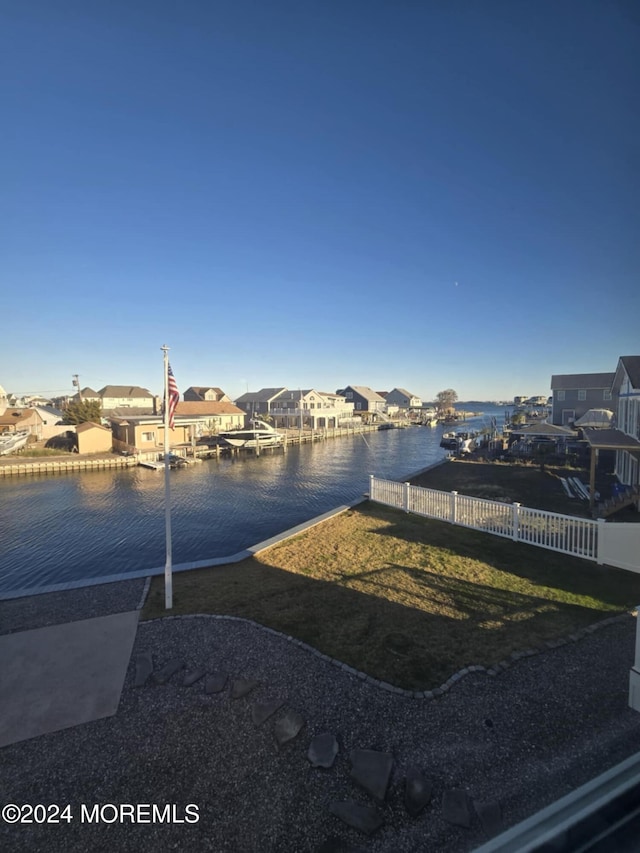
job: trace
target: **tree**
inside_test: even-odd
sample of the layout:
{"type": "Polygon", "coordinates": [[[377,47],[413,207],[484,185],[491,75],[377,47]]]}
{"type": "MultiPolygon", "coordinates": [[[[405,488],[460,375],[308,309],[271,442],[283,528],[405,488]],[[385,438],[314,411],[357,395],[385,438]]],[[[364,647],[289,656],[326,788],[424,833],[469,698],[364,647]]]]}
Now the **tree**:
{"type": "Polygon", "coordinates": [[[450,388],[439,392],[436,396],[436,408],[439,415],[444,416],[454,413],[454,403],[458,400],[458,396],[455,390],[450,388]]]}
{"type": "Polygon", "coordinates": [[[101,405],[99,400],[87,400],[85,401],[71,401],[65,410],[63,423],[68,424],[79,424],[89,422],[101,423],[101,405]]]}

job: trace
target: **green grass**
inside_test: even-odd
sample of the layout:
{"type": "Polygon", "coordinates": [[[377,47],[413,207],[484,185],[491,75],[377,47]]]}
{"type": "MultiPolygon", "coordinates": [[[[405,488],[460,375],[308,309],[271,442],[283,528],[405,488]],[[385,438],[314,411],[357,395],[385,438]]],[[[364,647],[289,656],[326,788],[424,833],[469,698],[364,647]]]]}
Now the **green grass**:
{"type": "MultiPolygon", "coordinates": [[[[174,613],[218,613],[245,617],[293,636],[373,676],[410,689],[432,689],[464,665],[496,663],[513,651],[537,646],[549,639],[563,636],[611,614],[631,609],[640,598],[640,578],[635,575],[501,538],[407,514],[367,503],[333,518],[242,563],[174,575],[174,613]]],[[[143,614],[144,619],[165,615],[163,578],[155,578],[143,614]]]]}

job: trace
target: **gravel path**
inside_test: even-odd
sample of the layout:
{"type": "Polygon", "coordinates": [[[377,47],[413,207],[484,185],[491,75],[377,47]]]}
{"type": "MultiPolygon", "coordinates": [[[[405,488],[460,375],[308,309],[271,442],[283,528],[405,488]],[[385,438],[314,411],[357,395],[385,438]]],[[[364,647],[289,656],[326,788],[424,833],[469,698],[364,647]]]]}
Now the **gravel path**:
{"type": "Polygon", "coordinates": [[[145,584],[144,577],[115,583],[86,586],[81,588],[0,601],[0,635],[74,621],[134,610],[140,603],[145,584]]]}
{"type": "MultiPolygon", "coordinates": [[[[487,838],[476,815],[469,830],[444,822],[441,805],[444,790],[461,787],[475,800],[500,800],[506,825],[510,826],[640,749],[640,717],[627,707],[628,675],[633,659],[636,620],[631,616],[564,647],[522,660],[496,677],[475,673],[460,680],[447,694],[434,701],[410,699],[382,691],[320,659],[280,637],[244,622],[204,617],[166,619],[140,624],[133,654],[152,653],[156,667],[177,656],[190,668],[200,665],[261,683],[248,697],[231,701],[228,689],[217,695],[205,695],[203,681],[183,688],[181,673],[164,685],[133,686],[135,665],[130,666],[117,716],[3,748],[0,790],[3,802],[72,804],[73,821],[56,826],[0,826],[0,849],[11,851],[157,850],[232,851],[316,851],[328,838],[341,839],[354,847],[330,847],[397,853],[405,851],[470,851],[487,838]],[[386,824],[369,838],[345,826],[327,810],[331,801],[353,798],[362,804],[376,805],[350,780],[348,754],[355,747],[392,752],[394,768],[386,803],[378,807],[386,824]],[[81,824],[80,803],[176,804],[181,818],[188,803],[197,804],[200,818],[198,824],[81,824]],[[257,728],[251,720],[252,703],[280,697],[307,719],[300,736],[277,751],[273,734],[274,723],[282,711],[257,728]],[[414,764],[422,768],[433,785],[433,801],[419,818],[409,818],[402,803],[404,773],[414,764]],[[311,737],[327,730],[337,736],[341,749],[332,770],[313,769],[305,757],[311,737]]],[[[142,587],[125,589],[92,591],[119,606],[127,600],[135,608],[142,587]]],[[[96,602],[78,597],[79,609],[87,615],[96,602]]],[[[13,624],[41,623],[42,615],[32,614],[13,624]]]]}

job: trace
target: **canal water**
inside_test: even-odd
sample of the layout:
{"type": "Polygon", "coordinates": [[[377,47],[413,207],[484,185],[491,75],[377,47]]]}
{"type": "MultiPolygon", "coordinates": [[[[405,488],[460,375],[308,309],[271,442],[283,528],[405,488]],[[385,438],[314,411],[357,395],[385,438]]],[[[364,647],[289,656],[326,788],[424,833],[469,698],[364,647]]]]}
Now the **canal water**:
{"type": "MultiPolygon", "coordinates": [[[[439,447],[443,426],[387,430],[288,448],[286,455],[280,450],[265,452],[258,458],[249,453],[207,461],[171,472],[173,564],[230,555],[344,503],[355,500],[368,490],[369,474],[398,480],[445,457],[446,452],[439,447]]],[[[0,482],[0,593],[153,568],[164,565],[164,473],[137,467],[119,470],[5,479],[0,482]]],[[[478,428],[487,418],[469,420],[468,426],[478,428]]]]}

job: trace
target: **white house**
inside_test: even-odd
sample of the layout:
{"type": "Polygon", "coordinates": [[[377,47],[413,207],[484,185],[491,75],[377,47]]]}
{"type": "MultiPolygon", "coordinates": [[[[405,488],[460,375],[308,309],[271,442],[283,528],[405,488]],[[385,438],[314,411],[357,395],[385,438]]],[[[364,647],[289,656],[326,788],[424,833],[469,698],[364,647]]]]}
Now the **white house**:
{"type": "Polygon", "coordinates": [[[352,419],[353,413],[353,403],[347,401],[343,395],[317,391],[313,389],[290,390],[285,388],[275,399],[272,404],[271,411],[275,426],[287,428],[297,428],[301,426],[312,429],[334,428],[339,426],[341,422],[352,419]]]}

